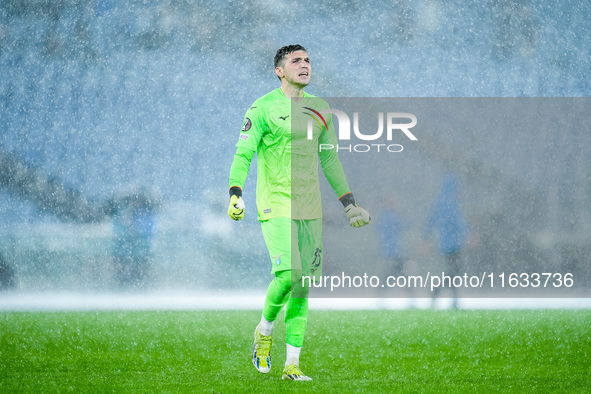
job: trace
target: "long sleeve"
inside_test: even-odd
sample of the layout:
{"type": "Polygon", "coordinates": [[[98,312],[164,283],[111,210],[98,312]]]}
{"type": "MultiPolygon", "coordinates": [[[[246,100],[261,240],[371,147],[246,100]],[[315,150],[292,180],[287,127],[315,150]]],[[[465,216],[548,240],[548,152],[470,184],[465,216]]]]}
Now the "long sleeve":
{"type": "MultiPolygon", "coordinates": [[[[346,194],[351,192],[348,185],[342,164],[339,159],[338,154],[336,149],[324,149],[319,152],[320,161],[322,169],[329,183],[339,198],[346,194]]],[[[334,147],[338,146],[338,142],[332,121],[332,117],[329,117],[328,122],[328,129],[324,130],[319,139],[319,144],[328,144],[334,147]]]]}
{"type": "Polygon", "coordinates": [[[236,186],[242,189],[246,180],[253,157],[255,152],[253,150],[243,147],[237,147],[232,164],[230,169],[229,182],[229,188],[236,186]]]}

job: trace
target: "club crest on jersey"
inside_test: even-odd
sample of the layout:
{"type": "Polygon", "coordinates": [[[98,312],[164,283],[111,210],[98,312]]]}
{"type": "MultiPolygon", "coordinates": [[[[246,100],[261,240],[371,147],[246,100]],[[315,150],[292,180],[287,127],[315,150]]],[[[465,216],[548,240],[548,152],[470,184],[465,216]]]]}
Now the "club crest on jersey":
{"type": "Polygon", "coordinates": [[[273,256],[273,258],[275,261],[275,265],[279,266],[281,263],[281,256],[284,254],[281,254],[277,256],[273,256]]]}
{"type": "Polygon", "coordinates": [[[246,118],[242,127],[242,131],[247,131],[251,128],[252,124],[251,120],[248,118],[246,118]]]}

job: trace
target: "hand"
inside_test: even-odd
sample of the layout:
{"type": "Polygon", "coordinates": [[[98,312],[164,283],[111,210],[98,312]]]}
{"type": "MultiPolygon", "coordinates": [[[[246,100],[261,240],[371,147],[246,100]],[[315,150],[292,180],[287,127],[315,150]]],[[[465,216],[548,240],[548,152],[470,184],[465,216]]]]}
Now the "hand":
{"type": "Polygon", "coordinates": [[[371,222],[371,218],[368,212],[364,209],[352,203],[348,205],[344,208],[346,215],[349,220],[350,225],[353,227],[361,227],[366,225],[371,222]]]}
{"type": "Polygon", "coordinates": [[[237,195],[231,195],[230,202],[228,210],[228,214],[230,218],[237,221],[243,219],[245,215],[245,205],[242,197],[238,197],[237,195]]]}

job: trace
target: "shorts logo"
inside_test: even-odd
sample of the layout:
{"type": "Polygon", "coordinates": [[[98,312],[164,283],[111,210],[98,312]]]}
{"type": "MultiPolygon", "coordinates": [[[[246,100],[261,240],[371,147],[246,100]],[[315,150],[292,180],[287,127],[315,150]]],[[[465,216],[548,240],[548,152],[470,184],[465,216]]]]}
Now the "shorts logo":
{"type": "Polygon", "coordinates": [[[275,264],[275,265],[279,266],[281,263],[281,256],[284,254],[281,254],[277,256],[273,256],[273,257],[275,264]]]}
{"type": "Polygon", "coordinates": [[[240,135],[239,139],[242,140],[247,141],[249,137],[249,135],[245,133],[240,133],[240,135]]]}
{"type": "Polygon", "coordinates": [[[267,214],[267,213],[271,213],[272,211],[272,209],[268,208],[269,209],[264,209],[264,211],[263,212],[267,214]]]}
{"type": "Polygon", "coordinates": [[[242,131],[247,131],[251,128],[252,124],[251,120],[248,118],[246,118],[242,127],[242,131]]]}
{"type": "Polygon", "coordinates": [[[314,273],[318,270],[321,264],[322,260],[322,251],[320,248],[316,248],[314,255],[314,259],[312,263],[311,272],[314,273]]]}

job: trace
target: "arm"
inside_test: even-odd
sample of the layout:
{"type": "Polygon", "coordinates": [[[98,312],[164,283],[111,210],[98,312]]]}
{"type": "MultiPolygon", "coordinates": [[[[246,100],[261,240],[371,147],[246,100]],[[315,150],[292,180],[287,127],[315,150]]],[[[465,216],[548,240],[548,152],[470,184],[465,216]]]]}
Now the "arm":
{"type": "MultiPolygon", "coordinates": [[[[322,169],[329,183],[339,198],[351,193],[346,178],[343,167],[338,157],[337,149],[325,149],[319,151],[319,156],[322,169]]],[[[337,147],[338,142],[332,121],[332,116],[328,116],[328,129],[326,129],[320,134],[318,143],[320,147],[323,144],[337,147]]]]}
{"type": "Polygon", "coordinates": [[[242,197],[242,189],[247,177],[252,159],[254,155],[254,151],[243,147],[238,147],[234,156],[234,159],[230,170],[229,185],[230,202],[228,210],[228,215],[234,220],[241,220],[245,214],[245,206],[242,197]]]}
{"type": "Polygon", "coordinates": [[[236,194],[240,198],[242,195],[242,189],[246,180],[253,157],[255,152],[250,149],[242,147],[237,147],[230,170],[229,183],[230,195],[236,194]]]}
{"type": "Polygon", "coordinates": [[[242,198],[242,189],[246,180],[249,170],[260,136],[258,125],[258,113],[252,110],[257,107],[252,107],[246,113],[243,125],[237,145],[230,171],[229,178],[229,186],[230,202],[228,210],[228,215],[234,220],[241,220],[245,214],[245,209],[244,202],[242,198]],[[257,127],[252,127],[254,123],[257,127]]]}
{"type": "MultiPolygon", "coordinates": [[[[345,210],[346,214],[351,226],[356,227],[361,227],[370,223],[371,219],[367,211],[356,204],[354,197],[348,185],[342,164],[339,159],[336,149],[319,150],[319,155],[322,169],[329,183],[337,195],[345,210]]],[[[328,123],[328,128],[319,136],[319,144],[329,144],[336,147],[338,143],[332,122],[332,117],[330,117],[328,123]]]]}
{"type": "Polygon", "coordinates": [[[339,199],[346,195],[352,193],[347,182],[343,167],[335,150],[331,149],[319,152],[320,161],[322,169],[329,183],[339,199]]]}

